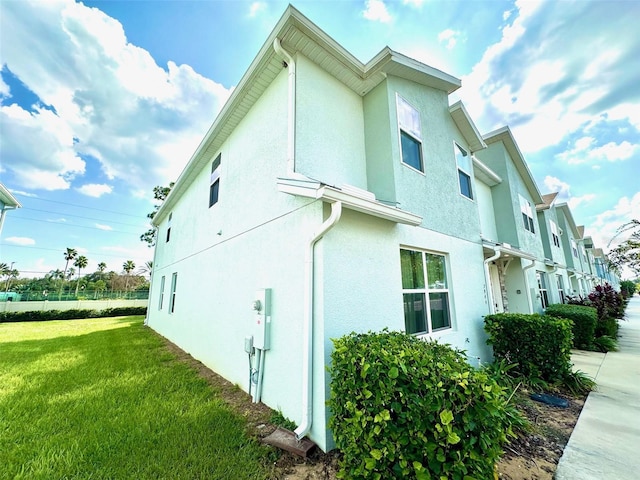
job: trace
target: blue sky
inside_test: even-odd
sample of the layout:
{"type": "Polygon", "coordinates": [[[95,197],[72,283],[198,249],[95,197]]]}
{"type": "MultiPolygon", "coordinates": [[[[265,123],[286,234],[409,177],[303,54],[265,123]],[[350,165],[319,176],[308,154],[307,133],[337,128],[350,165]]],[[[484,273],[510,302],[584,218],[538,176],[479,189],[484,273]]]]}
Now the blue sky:
{"type": "MultiPolygon", "coordinates": [[[[55,2],[4,0],[0,4],[0,162],[0,179],[25,208],[8,213],[0,243],[0,262],[14,263],[24,277],[38,276],[64,265],[63,250],[73,247],[90,259],[86,272],[94,271],[99,262],[106,262],[109,270],[121,271],[124,260],[132,260],[140,267],[153,253],[138,237],[148,228],[146,214],[153,208],[152,188],[175,180],[286,7],[288,2],[201,1],[119,1],[55,2]]],[[[640,36],[637,32],[640,1],[557,1],[549,2],[404,0],[305,1],[292,4],[363,62],[386,46],[462,79],[463,86],[450,100],[462,99],[482,134],[509,124],[543,193],[560,192],[561,201],[569,201],[577,224],[583,224],[598,246],[605,247],[620,224],[640,216],[640,36]]]]}

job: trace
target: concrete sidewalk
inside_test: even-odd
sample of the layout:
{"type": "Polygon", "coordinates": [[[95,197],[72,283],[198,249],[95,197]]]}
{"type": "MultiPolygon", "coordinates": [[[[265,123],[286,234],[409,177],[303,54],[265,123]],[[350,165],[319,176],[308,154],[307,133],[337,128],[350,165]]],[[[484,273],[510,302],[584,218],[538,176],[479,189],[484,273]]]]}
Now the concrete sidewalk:
{"type": "Polygon", "coordinates": [[[640,478],[640,296],[635,295],[630,301],[626,311],[625,321],[620,322],[619,352],[603,353],[577,351],[572,354],[574,369],[581,370],[596,379],[597,390],[590,393],[569,441],[559,462],[555,476],[555,480],[636,480],[640,478]]]}

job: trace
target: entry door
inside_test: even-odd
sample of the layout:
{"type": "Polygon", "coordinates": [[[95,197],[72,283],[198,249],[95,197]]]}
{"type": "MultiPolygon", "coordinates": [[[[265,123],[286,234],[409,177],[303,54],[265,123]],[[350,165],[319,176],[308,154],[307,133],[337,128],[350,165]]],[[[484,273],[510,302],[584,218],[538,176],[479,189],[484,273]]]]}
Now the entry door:
{"type": "Polygon", "coordinates": [[[504,308],[502,298],[502,294],[498,269],[495,264],[489,264],[489,273],[491,288],[492,299],[494,307],[496,313],[500,313],[504,312],[504,308]]]}

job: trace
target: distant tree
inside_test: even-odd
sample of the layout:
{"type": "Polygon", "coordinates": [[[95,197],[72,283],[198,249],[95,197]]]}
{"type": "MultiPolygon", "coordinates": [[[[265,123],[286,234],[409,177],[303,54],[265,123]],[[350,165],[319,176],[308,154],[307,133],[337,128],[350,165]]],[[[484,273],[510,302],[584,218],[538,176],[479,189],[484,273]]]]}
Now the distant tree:
{"type": "Polygon", "coordinates": [[[70,261],[75,259],[78,255],[78,253],[76,249],[70,248],[66,248],[66,250],[64,253],[64,257],[66,261],[63,276],[65,279],[66,277],[68,266],[70,261]]]}
{"type": "Polygon", "coordinates": [[[142,275],[147,274],[148,274],[150,278],[152,273],[153,267],[153,261],[146,261],[143,267],[141,267],[137,273],[142,275]]]}
{"type": "Polygon", "coordinates": [[[104,262],[100,262],[99,264],[98,262],[97,271],[101,274],[103,274],[107,267],[106,263],[104,262]]]}
{"type": "Polygon", "coordinates": [[[134,262],[130,260],[128,260],[123,263],[123,269],[126,274],[125,289],[126,290],[127,290],[129,277],[131,273],[135,268],[135,266],[136,266],[134,262]]]}
{"type": "Polygon", "coordinates": [[[6,277],[6,281],[4,291],[8,293],[11,281],[19,276],[19,270],[10,268],[7,264],[0,264],[0,272],[3,277],[6,277]]]}
{"type": "Polygon", "coordinates": [[[627,239],[619,245],[611,250],[608,255],[610,263],[615,267],[619,269],[624,266],[628,267],[631,270],[637,275],[640,275],[640,220],[634,219],[618,228],[617,232],[612,240],[625,233],[630,233],[627,239]]]}
{"type": "Polygon", "coordinates": [[[65,279],[68,281],[72,279],[75,274],[75,268],[71,267],[70,266],[67,270],[67,274],[65,279]]]}
{"type": "MultiPolygon", "coordinates": [[[[171,182],[168,187],[159,186],[155,186],[153,190],[154,195],[154,199],[161,203],[154,205],[154,210],[146,216],[151,220],[153,219],[173,187],[175,183],[171,182]]],[[[157,229],[153,226],[139,237],[141,241],[147,243],[149,247],[155,246],[156,239],[157,235],[157,229]]]]}
{"type": "Polygon", "coordinates": [[[79,285],[80,281],[80,275],[82,268],[86,267],[88,263],[88,258],[82,255],[75,259],[74,266],[78,267],[78,273],[76,286],[75,293],[76,298],[78,294],[79,285]]]}

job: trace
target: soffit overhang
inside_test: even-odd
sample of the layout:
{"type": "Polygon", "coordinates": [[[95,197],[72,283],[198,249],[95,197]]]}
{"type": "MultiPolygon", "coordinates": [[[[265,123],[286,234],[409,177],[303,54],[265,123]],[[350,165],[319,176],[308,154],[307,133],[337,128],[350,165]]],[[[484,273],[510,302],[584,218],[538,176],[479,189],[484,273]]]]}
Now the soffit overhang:
{"type": "Polygon", "coordinates": [[[535,205],[543,203],[542,196],[536,184],[532,174],[527,165],[523,155],[518,146],[509,127],[506,126],[491,132],[483,136],[483,140],[488,145],[501,141],[504,145],[515,166],[526,186],[530,194],[535,205]]]}
{"type": "Polygon", "coordinates": [[[472,153],[486,148],[487,146],[480,133],[467,111],[462,101],[458,101],[449,107],[449,111],[456,125],[462,134],[472,153]]]}

